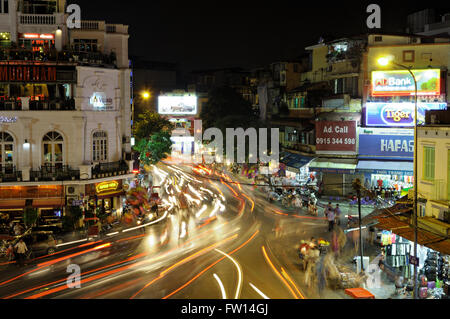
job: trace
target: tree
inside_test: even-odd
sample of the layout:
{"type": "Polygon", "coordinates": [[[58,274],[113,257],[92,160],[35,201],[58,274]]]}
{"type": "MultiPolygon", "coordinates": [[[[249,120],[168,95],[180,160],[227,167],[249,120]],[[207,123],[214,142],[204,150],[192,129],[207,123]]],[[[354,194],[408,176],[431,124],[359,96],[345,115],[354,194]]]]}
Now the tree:
{"type": "Polygon", "coordinates": [[[167,131],[163,131],[152,134],[149,139],[142,138],[135,146],[134,149],[140,153],[140,161],[147,165],[155,164],[162,160],[166,158],[171,151],[172,141],[170,140],[171,136],[167,131]]]}
{"type": "Polygon", "coordinates": [[[24,211],[24,223],[26,227],[30,227],[34,225],[36,223],[38,216],[38,210],[35,208],[30,207],[26,207],[24,211]]]}
{"type": "Polygon", "coordinates": [[[138,119],[135,124],[133,132],[135,137],[138,141],[141,139],[149,139],[151,135],[152,135],[158,132],[165,131],[170,131],[174,128],[170,121],[163,117],[158,113],[147,110],[143,113],[138,115],[138,119]]]}
{"type": "Polygon", "coordinates": [[[139,115],[138,120],[134,128],[134,135],[136,139],[136,144],[133,148],[140,153],[140,160],[145,164],[155,164],[167,157],[171,150],[172,143],[170,139],[170,133],[174,126],[168,120],[157,113],[150,111],[145,111],[144,113],[139,115]]]}

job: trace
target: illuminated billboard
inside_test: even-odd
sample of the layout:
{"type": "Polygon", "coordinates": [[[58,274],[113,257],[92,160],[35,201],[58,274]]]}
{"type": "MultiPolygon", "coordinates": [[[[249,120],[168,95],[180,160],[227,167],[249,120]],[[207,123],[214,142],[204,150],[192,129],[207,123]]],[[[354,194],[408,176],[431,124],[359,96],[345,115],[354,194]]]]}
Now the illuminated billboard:
{"type": "MultiPolygon", "coordinates": [[[[414,127],[414,122],[415,104],[410,102],[406,103],[389,103],[367,102],[366,105],[366,126],[393,127],[414,127]]],[[[445,110],[447,106],[447,103],[418,103],[418,119],[417,124],[423,124],[425,121],[425,111],[430,110],[445,110]]]]}
{"type": "MultiPolygon", "coordinates": [[[[373,71],[371,83],[372,91],[372,96],[413,96],[415,92],[415,86],[414,81],[410,73],[406,70],[396,70],[394,71],[373,71]]],[[[417,82],[417,95],[440,95],[441,93],[440,83],[441,79],[440,77],[441,69],[425,69],[423,70],[411,70],[415,77],[417,82]]]]}
{"type": "Polygon", "coordinates": [[[181,115],[192,114],[192,115],[197,113],[197,97],[194,95],[185,95],[183,96],[159,96],[158,101],[158,113],[160,114],[181,115]]]}

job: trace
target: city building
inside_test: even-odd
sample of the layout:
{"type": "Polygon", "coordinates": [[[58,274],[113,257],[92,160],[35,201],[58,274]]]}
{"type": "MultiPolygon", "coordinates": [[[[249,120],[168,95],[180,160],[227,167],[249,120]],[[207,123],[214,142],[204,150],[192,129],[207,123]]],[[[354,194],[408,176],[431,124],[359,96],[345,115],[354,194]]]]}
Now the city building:
{"type": "Polygon", "coordinates": [[[423,227],[430,228],[443,236],[448,236],[450,229],[450,147],[449,143],[450,139],[450,110],[428,111],[426,114],[426,120],[425,125],[418,127],[417,139],[418,147],[418,170],[417,174],[418,182],[418,224],[423,227]]]}
{"type": "Polygon", "coordinates": [[[128,26],[119,24],[108,24],[103,21],[81,21],[81,29],[68,29],[66,24],[65,1],[43,1],[11,0],[1,2],[3,8],[8,3],[8,11],[0,15],[0,31],[10,41],[3,41],[0,51],[0,142],[1,146],[0,163],[0,210],[20,217],[25,206],[37,207],[41,215],[47,214],[61,217],[65,212],[65,207],[72,205],[87,207],[89,203],[95,207],[102,207],[108,212],[120,213],[122,209],[122,200],[128,179],[133,177],[131,155],[131,135],[130,72],[128,56],[128,26]]]}
{"type": "Polygon", "coordinates": [[[448,96],[449,84],[447,71],[450,64],[448,53],[450,49],[450,37],[439,38],[410,35],[369,34],[367,51],[364,56],[367,66],[364,71],[363,122],[359,130],[359,162],[356,170],[364,173],[365,187],[376,187],[386,189],[395,188],[398,192],[405,191],[413,186],[414,129],[415,88],[413,79],[406,68],[410,68],[418,83],[418,124],[424,124],[426,110],[433,110],[446,109],[448,105],[448,96]],[[392,62],[386,66],[379,65],[379,58],[389,57],[392,62]]]}
{"type": "Polygon", "coordinates": [[[408,15],[407,20],[407,25],[406,32],[420,35],[437,36],[450,36],[450,10],[440,10],[429,8],[408,15]]]}

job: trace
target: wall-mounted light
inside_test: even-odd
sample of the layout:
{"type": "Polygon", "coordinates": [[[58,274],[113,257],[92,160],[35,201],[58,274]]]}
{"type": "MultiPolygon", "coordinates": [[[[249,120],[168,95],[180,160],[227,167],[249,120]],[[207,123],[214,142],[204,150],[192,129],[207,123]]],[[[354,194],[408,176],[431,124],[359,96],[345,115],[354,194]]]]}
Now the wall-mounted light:
{"type": "Polygon", "coordinates": [[[30,146],[30,144],[26,138],[23,145],[24,148],[29,148],[30,146]]]}
{"type": "Polygon", "coordinates": [[[135,144],[135,137],[131,137],[131,146],[134,146],[135,144]]]}

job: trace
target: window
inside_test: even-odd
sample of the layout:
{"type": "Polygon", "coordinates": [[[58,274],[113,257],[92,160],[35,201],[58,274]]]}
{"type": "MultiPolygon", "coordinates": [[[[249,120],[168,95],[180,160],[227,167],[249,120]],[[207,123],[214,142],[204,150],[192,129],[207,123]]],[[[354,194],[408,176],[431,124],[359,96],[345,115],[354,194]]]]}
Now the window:
{"type": "Polygon", "coordinates": [[[423,150],[424,157],[423,178],[425,180],[432,181],[434,180],[435,172],[435,148],[433,147],[428,146],[424,146],[424,152],[423,150]]]}
{"type": "Polygon", "coordinates": [[[0,132],[0,171],[2,172],[9,171],[13,169],[14,144],[14,140],[12,136],[8,133],[4,132],[0,132]]]}
{"type": "Polygon", "coordinates": [[[374,42],[382,42],[382,36],[375,36],[374,38],[374,42]]]}
{"type": "Polygon", "coordinates": [[[74,51],[79,52],[97,52],[98,47],[97,40],[98,39],[74,39],[73,42],[74,51]]]}
{"type": "Polygon", "coordinates": [[[53,166],[58,168],[62,168],[63,164],[63,150],[64,140],[62,136],[57,132],[53,131],[46,134],[43,139],[43,162],[44,166],[53,166]]]}
{"type": "Polygon", "coordinates": [[[406,50],[404,51],[403,52],[403,62],[414,62],[415,58],[415,51],[413,50],[406,50]]]}
{"type": "Polygon", "coordinates": [[[420,205],[419,203],[418,208],[418,217],[425,217],[426,213],[425,215],[425,207],[424,205],[420,205]]]}
{"type": "Polygon", "coordinates": [[[447,200],[450,200],[450,149],[448,150],[447,161],[447,200]]]}
{"type": "Polygon", "coordinates": [[[94,162],[106,162],[107,160],[107,133],[104,131],[98,131],[93,134],[93,155],[92,157],[94,162]]]}
{"type": "Polygon", "coordinates": [[[4,1],[0,1],[2,2],[0,9],[0,13],[5,13],[5,14],[9,13],[9,11],[8,0],[2,0],[4,1]]]}

